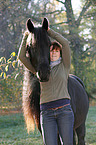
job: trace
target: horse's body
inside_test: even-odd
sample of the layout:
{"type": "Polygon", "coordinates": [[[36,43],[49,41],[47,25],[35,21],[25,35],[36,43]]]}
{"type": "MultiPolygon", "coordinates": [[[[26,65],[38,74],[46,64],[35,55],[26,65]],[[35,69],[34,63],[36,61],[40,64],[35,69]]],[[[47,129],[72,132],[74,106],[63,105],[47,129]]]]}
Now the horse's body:
{"type": "MultiPolygon", "coordinates": [[[[71,104],[74,114],[75,121],[74,122],[74,134],[76,130],[76,132],[78,137],[78,141],[79,145],[83,145],[85,144],[84,140],[85,134],[85,124],[86,116],[88,111],[89,105],[88,97],[86,92],[84,86],[82,86],[82,82],[83,81],[79,82],[77,77],[77,80],[76,77],[72,75],[69,75],[68,82],[68,91],[71,97],[71,104]]],[[[75,137],[74,139],[74,145],[75,143],[75,137]]]]}
{"type": "MultiPolygon", "coordinates": [[[[28,130],[29,131],[34,128],[33,123],[34,125],[34,119],[36,123],[39,130],[40,130],[40,85],[39,80],[44,81],[48,81],[48,78],[50,74],[49,69],[49,62],[50,64],[49,57],[49,50],[46,50],[50,48],[49,47],[48,43],[50,42],[47,35],[44,38],[45,31],[46,30],[48,29],[48,23],[46,19],[44,19],[43,26],[42,26],[44,29],[44,33],[43,30],[39,37],[41,37],[42,36],[42,39],[46,38],[48,39],[43,42],[48,44],[44,46],[44,44],[40,46],[40,42],[36,41],[36,38],[40,39],[35,35],[38,35],[38,28],[36,28],[36,32],[33,25],[30,20],[29,20],[27,24],[30,32],[34,33],[34,35],[35,43],[39,43],[33,46],[35,46],[36,47],[30,46],[28,49],[29,54],[30,56],[30,60],[32,63],[32,64],[38,73],[39,74],[39,79],[38,78],[31,73],[25,70],[24,80],[23,99],[23,109],[26,122],[28,130]],[[33,51],[36,58],[33,59],[32,54],[33,56],[33,51]],[[37,51],[36,52],[38,55],[35,54],[35,51],[37,51]],[[42,34],[42,32],[43,33],[43,37],[42,34]],[[42,50],[42,47],[44,49],[42,50]],[[39,62],[38,60],[39,57],[39,62]],[[35,50],[33,49],[37,49],[35,50]]],[[[74,124],[74,145],[76,144],[75,139],[75,132],[77,133],[78,139],[78,144],[80,145],[84,145],[85,143],[84,139],[85,135],[85,122],[88,110],[89,105],[88,101],[88,97],[85,90],[83,83],[78,77],[73,75],[69,75],[68,82],[68,90],[71,97],[71,104],[74,114],[75,119],[74,124]]]]}

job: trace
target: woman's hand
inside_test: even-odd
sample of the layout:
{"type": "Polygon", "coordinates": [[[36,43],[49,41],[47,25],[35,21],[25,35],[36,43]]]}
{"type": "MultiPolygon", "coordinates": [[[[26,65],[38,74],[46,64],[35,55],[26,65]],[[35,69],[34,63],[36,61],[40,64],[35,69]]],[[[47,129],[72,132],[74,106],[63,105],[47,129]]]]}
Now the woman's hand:
{"type": "Polygon", "coordinates": [[[47,31],[51,30],[50,29],[49,26],[47,31]]]}
{"type": "Polygon", "coordinates": [[[27,30],[24,32],[24,37],[29,35],[30,32],[27,30]]]}

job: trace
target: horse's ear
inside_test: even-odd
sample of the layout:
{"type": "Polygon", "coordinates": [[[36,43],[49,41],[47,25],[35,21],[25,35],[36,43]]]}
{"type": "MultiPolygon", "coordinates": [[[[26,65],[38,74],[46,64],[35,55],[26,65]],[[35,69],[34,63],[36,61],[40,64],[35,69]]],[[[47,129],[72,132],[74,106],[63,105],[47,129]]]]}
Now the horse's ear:
{"type": "Polygon", "coordinates": [[[33,34],[34,30],[34,26],[30,18],[27,20],[27,27],[30,33],[31,31],[33,34]]]}
{"type": "Polygon", "coordinates": [[[42,24],[42,26],[47,32],[48,28],[48,19],[46,18],[44,18],[42,24]]]}

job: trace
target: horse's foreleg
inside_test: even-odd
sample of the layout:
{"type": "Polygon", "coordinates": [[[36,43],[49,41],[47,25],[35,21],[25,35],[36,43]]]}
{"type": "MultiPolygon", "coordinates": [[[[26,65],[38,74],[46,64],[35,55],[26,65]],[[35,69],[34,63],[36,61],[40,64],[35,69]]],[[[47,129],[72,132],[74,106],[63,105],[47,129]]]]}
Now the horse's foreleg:
{"type": "Polygon", "coordinates": [[[61,144],[59,133],[58,132],[57,138],[58,136],[58,145],[62,145],[61,144]]]}
{"type": "Polygon", "coordinates": [[[77,135],[78,139],[78,145],[85,145],[85,139],[84,141],[85,137],[85,120],[76,130],[77,135]]]}
{"type": "Polygon", "coordinates": [[[76,145],[76,141],[75,130],[73,130],[73,145],[76,145]]]}

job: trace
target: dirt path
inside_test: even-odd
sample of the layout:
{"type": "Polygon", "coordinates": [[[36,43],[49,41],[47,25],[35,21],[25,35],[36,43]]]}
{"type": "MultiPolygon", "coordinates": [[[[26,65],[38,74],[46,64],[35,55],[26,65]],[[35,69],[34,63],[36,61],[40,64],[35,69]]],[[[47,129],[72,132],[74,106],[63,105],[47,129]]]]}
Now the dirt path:
{"type": "Polygon", "coordinates": [[[22,110],[0,110],[0,115],[7,115],[11,114],[22,113],[22,110]]]}

